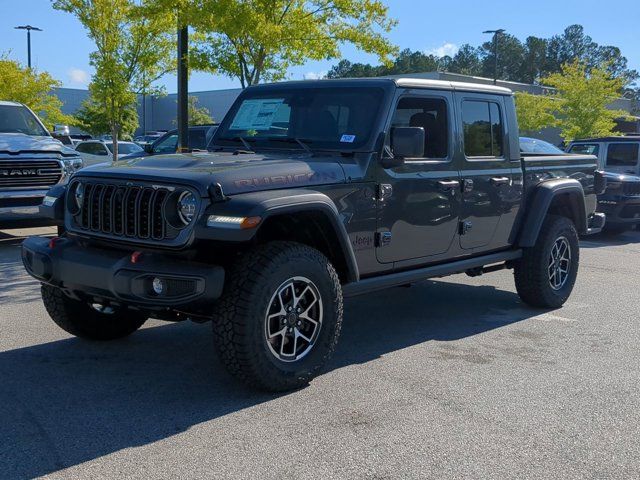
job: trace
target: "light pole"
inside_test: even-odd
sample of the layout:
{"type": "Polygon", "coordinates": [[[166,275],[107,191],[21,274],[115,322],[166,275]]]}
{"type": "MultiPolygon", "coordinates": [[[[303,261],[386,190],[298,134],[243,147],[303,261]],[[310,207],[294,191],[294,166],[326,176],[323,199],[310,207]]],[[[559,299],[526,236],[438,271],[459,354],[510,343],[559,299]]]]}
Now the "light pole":
{"type": "Polygon", "coordinates": [[[22,26],[18,26],[14,27],[15,29],[26,30],[27,32],[27,39],[28,61],[28,66],[30,70],[31,68],[31,32],[32,30],[37,31],[43,31],[40,28],[29,25],[24,25],[22,26]]]}
{"type": "Polygon", "coordinates": [[[497,84],[498,68],[498,37],[507,31],[503,29],[498,29],[496,30],[489,30],[482,32],[485,34],[493,34],[494,61],[494,84],[497,84]]]}

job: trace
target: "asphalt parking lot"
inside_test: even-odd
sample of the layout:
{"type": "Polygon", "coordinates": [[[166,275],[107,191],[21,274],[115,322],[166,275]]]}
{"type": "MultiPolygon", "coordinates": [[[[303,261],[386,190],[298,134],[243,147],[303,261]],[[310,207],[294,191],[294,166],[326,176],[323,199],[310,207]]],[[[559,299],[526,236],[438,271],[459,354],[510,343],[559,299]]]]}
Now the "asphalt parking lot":
{"type": "Polygon", "coordinates": [[[212,350],[209,324],[151,322],[127,339],[102,345],[72,338],[49,321],[39,298],[39,286],[24,273],[19,256],[19,238],[34,231],[0,232],[0,478],[29,478],[46,475],[56,478],[451,478],[637,478],[640,464],[640,282],[640,232],[583,240],[581,270],[575,292],[565,307],[552,312],[525,308],[515,293],[511,273],[506,271],[472,279],[462,275],[349,300],[340,346],[327,372],[301,391],[277,396],[257,393],[236,384],[223,370],[212,350]]]}

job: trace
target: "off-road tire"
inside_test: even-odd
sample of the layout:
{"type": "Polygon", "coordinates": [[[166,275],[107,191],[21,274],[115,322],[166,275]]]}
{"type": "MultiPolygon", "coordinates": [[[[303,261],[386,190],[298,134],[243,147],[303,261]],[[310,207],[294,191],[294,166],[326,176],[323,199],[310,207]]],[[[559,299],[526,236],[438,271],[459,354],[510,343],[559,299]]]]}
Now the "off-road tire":
{"type": "Polygon", "coordinates": [[[333,354],[340,334],[343,314],[343,299],[341,285],[336,271],[328,259],[320,252],[307,246],[293,242],[274,241],[257,247],[243,255],[227,274],[223,295],[214,308],[213,327],[215,345],[221,361],[232,375],[250,386],[269,391],[285,391],[303,387],[318,374],[333,354]],[[289,279],[297,276],[303,276],[311,280],[317,287],[323,306],[321,326],[316,341],[307,355],[293,362],[285,362],[277,358],[271,351],[264,333],[265,319],[272,297],[281,285],[289,279]]]}
{"type": "Polygon", "coordinates": [[[579,266],[579,243],[577,231],[572,221],[565,217],[552,215],[548,215],[542,226],[535,246],[524,249],[523,256],[515,264],[514,273],[516,288],[521,299],[526,303],[534,307],[547,308],[559,308],[564,304],[570,295],[574,286],[579,266]],[[550,285],[549,264],[552,249],[557,240],[564,237],[569,242],[571,259],[568,275],[566,281],[562,287],[556,290],[550,285]]]}
{"type": "Polygon", "coordinates": [[[46,310],[55,323],[64,330],[74,336],[90,340],[104,341],[118,339],[129,335],[141,327],[148,318],[141,313],[123,309],[115,310],[111,313],[104,313],[100,312],[87,303],[71,298],[58,288],[48,285],[42,285],[41,289],[42,297],[46,310]]]}

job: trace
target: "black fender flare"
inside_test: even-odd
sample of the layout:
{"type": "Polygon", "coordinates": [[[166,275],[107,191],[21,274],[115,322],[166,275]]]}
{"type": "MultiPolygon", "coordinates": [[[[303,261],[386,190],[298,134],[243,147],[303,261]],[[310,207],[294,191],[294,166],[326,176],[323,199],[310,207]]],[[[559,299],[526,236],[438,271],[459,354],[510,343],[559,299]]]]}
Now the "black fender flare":
{"type": "Polygon", "coordinates": [[[329,221],[337,238],[346,263],[348,277],[347,282],[359,281],[359,272],[355,256],[346,228],[334,203],[328,196],[320,192],[308,189],[273,190],[260,192],[252,192],[235,195],[222,202],[214,203],[207,208],[203,217],[196,227],[195,238],[200,239],[206,239],[229,242],[249,242],[255,237],[262,226],[268,219],[276,216],[306,212],[319,212],[329,221]],[[248,217],[260,217],[261,221],[257,228],[241,229],[207,227],[206,223],[209,215],[248,217]]]}
{"type": "Polygon", "coordinates": [[[540,230],[553,201],[561,195],[568,195],[571,202],[569,206],[574,216],[574,222],[579,233],[587,234],[587,218],[585,198],[583,186],[578,180],[566,178],[543,181],[535,187],[528,197],[527,206],[527,212],[523,222],[520,236],[518,242],[519,247],[533,247],[536,243],[540,230]]]}

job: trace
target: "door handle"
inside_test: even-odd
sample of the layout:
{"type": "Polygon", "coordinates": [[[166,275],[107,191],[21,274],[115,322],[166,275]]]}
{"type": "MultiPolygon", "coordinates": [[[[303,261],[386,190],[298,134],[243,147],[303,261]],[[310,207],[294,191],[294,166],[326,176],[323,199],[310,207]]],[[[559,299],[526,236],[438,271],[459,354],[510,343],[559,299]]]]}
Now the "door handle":
{"type": "Polygon", "coordinates": [[[441,191],[447,191],[460,187],[460,182],[457,180],[441,180],[437,182],[440,187],[441,191]]]}
{"type": "Polygon", "coordinates": [[[508,184],[510,183],[510,178],[508,177],[494,177],[490,179],[490,183],[494,186],[498,186],[508,184]]]}

